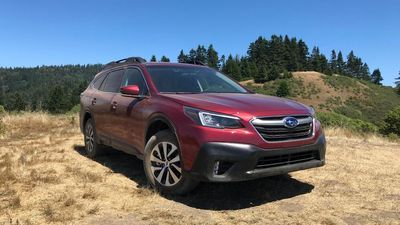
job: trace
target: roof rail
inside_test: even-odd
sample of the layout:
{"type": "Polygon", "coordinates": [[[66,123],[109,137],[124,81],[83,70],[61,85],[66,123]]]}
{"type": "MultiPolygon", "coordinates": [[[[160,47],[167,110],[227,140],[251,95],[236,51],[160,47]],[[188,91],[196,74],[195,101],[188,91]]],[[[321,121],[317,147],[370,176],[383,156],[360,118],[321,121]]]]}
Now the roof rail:
{"type": "Polygon", "coordinates": [[[140,57],[128,57],[130,58],[126,58],[115,61],[113,61],[105,65],[103,69],[110,68],[108,67],[114,66],[118,64],[131,63],[145,63],[146,61],[146,60],[140,57]]]}

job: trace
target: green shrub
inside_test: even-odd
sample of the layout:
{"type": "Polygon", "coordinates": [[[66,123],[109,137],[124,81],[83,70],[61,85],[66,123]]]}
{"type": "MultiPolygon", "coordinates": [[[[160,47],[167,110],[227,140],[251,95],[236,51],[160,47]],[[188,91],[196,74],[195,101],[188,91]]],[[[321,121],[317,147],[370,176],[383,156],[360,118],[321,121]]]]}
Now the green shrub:
{"type": "Polygon", "coordinates": [[[323,126],[330,127],[339,127],[349,129],[357,132],[366,133],[374,133],[378,131],[378,127],[375,125],[371,123],[358,119],[352,119],[343,115],[333,112],[321,112],[317,113],[317,115],[318,120],[319,119],[323,126]]]}
{"type": "Polygon", "coordinates": [[[289,89],[288,84],[286,80],[282,80],[284,81],[281,81],[276,92],[276,96],[281,97],[285,97],[289,95],[289,89]]]}
{"type": "Polygon", "coordinates": [[[394,141],[398,140],[399,136],[393,133],[389,133],[387,136],[387,137],[390,141],[394,141]]]}
{"type": "Polygon", "coordinates": [[[391,133],[395,134],[398,136],[400,136],[400,106],[399,106],[388,112],[384,120],[384,123],[382,129],[381,128],[382,133],[387,135],[391,133]]]}
{"type": "Polygon", "coordinates": [[[0,106],[0,117],[5,114],[6,114],[5,108],[1,105],[0,106]]]}
{"type": "Polygon", "coordinates": [[[72,109],[71,109],[66,113],[68,114],[78,114],[80,111],[80,104],[75,105],[72,109]]]}

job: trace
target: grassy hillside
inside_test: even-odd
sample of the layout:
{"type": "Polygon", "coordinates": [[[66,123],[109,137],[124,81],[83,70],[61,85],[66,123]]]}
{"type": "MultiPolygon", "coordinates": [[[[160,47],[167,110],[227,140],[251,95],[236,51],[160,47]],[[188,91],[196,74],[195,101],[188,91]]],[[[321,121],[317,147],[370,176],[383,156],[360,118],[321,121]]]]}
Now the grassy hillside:
{"type": "Polygon", "coordinates": [[[329,76],[316,72],[308,71],[310,72],[293,72],[293,78],[284,79],[280,79],[268,82],[264,84],[255,84],[251,80],[242,82],[248,87],[259,93],[271,95],[275,95],[280,82],[288,82],[290,92],[288,97],[314,107],[320,112],[335,112],[354,119],[358,119],[380,125],[386,113],[395,107],[400,105],[400,96],[397,95],[394,88],[382,86],[344,76],[335,75],[329,76]]]}

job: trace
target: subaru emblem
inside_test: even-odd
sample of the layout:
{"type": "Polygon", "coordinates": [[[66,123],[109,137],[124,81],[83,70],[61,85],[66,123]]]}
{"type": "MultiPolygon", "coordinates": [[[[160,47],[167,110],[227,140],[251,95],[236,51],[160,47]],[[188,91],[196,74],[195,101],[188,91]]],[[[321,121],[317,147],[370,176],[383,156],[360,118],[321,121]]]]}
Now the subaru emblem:
{"type": "Polygon", "coordinates": [[[296,127],[299,123],[297,119],[293,117],[285,117],[283,120],[284,126],[288,128],[292,128],[296,127]]]}

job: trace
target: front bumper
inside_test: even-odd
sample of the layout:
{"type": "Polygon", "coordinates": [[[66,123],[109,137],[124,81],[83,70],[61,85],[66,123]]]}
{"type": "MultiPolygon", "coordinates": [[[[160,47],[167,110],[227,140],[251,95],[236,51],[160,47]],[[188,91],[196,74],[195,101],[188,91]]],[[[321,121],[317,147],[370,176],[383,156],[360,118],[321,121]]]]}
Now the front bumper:
{"type": "Polygon", "coordinates": [[[305,169],[322,166],[325,164],[325,159],[326,145],[325,136],[322,134],[314,144],[290,148],[270,149],[263,149],[253,145],[232,143],[216,142],[207,143],[202,146],[198,154],[197,158],[191,171],[187,172],[192,178],[201,181],[221,182],[240,181],[253,179],[282,174],[305,169]],[[219,165],[217,170],[216,165],[217,161],[219,165]]]}

